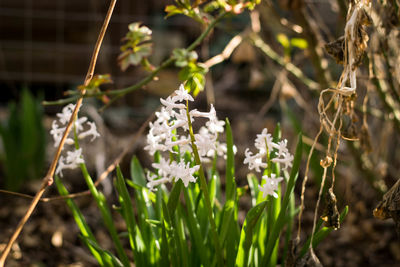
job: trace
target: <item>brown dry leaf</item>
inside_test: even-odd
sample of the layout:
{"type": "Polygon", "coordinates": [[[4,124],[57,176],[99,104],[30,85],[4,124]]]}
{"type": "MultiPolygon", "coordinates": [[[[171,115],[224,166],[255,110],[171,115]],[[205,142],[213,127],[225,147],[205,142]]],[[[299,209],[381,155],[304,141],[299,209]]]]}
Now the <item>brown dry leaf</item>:
{"type": "MultiPolygon", "coordinates": [[[[356,25],[357,33],[354,41],[355,53],[355,62],[353,66],[356,67],[360,65],[362,58],[367,47],[369,38],[365,28],[370,24],[370,19],[364,9],[358,15],[356,25]]],[[[345,39],[343,35],[336,40],[332,42],[325,44],[325,48],[326,52],[334,58],[338,64],[344,64],[345,56],[344,58],[345,52],[345,39]]]]}
{"type": "Polygon", "coordinates": [[[344,36],[341,36],[336,40],[332,42],[325,44],[324,49],[325,47],[326,52],[336,60],[337,64],[339,64],[343,65],[344,63],[344,48],[345,50],[344,41],[344,36]]]}
{"type": "Polygon", "coordinates": [[[393,219],[396,225],[396,229],[399,234],[400,234],[400,178],[392,187],[383,197],[383,200],[381,201],[373,212],[373,214],[376,218],[384,220],[389,218],[393,219]]]}
{"type": "Polygon", "coordinates": [[[336,231],[339,227],[340,229],[339,213],[337,207],[337,202],[336,197],[331,187],[329,189],[326,195],[326,206],[322,216],[320,217],[327,223],[325,224],[329,227],[333,227],[336,231]]]}

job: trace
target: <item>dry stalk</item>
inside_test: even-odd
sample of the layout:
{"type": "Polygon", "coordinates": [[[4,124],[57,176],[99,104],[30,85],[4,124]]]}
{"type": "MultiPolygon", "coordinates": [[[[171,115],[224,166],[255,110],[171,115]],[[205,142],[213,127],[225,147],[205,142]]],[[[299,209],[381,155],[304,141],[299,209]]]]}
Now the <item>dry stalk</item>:
{"type": "MultiPolygon", "coordinates": [[[[83,100],[83,96],[86,92],[85,89],[81,91],[81,96],[77,101],[73,112],[64,133],[60,143],[54,156],[53,160],[47,173],[45,177],[43,178],[41,186],[31,203],[27,211],[23,217],[20,221],[2,253],[0,260],[0,267],[3,267],[10,251],[12,246],[18,237],[24,226],[32,214],[42,196],[48,187],[53,184],[53,177],[61,152],[68,135],[72,127],[73,123],[76,118],[78,112],[83,100]]],[[[111,0],[109,8],[103,24],[98,37],[92,56],[86,77],[85,76],[84,86],[87,86],[91,80],[93,76],[96,63],[97,59],[104,36],[110,20],[112,15],[116,0],[111,0]]]]}
{"type": "Polygon", "coordinates": [[[310,248],[310,253],[314,254],[312,245],[318,216],[318,211],[324,189],[324,186],[326,181],[328,168],[332,167],[332,183],[330,189],[333,195],[333,191],[335,180],[335,169],[337,162],[337,155],[341,139],[353,141],[356,139],[343,136],[341,131],[343,124],[342,118],[345,108],[350,109],[349,115],[353,115],[354,101],[352,98],[355,94],[356,88],[356,71],[359,61],[360,56],[364,51],[366,47],[365,42],[365,36],[361,35],[361,38],[358,34],[359,28],[364,24],[362,23],[364,9],[369,1],[359,0],[353,5],[349,5],[347,20],[345,28],[343,59],[344,68],[338,83],[335,89],[329,88],[321,91],[318,106],[318,111],[320,118],[320,129],[315,138],[308,157],[304,179],[302,185],[300,212],[298,216],[298,230],[296,239],[297,245],[300,241],[301,219],[304,208],[304,196],[306,185],[308,178],[309,166],[314,147],[323,131],[327,132],[328,136],[328,143],[325,152],[325,158],[320,161],[320,164],[323,168],[323,174],[317,201],[314,213],[313,226],[311,236],[310,248]],[[333,116],[330,118],[331,111],[333,111],[333,116]],[[334,146],[333,156],[332,154],[332,146],[334,146]],[[336,139],[335,143],[332,142],[336,139]]]}

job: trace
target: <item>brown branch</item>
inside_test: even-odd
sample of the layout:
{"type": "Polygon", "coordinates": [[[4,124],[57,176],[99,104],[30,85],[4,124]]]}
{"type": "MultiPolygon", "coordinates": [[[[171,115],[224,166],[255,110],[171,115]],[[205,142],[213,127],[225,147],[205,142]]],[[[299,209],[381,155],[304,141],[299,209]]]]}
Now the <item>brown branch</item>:
{"type": "MultiPolygon", "coordinates": [[[[49,186],[51,186],[53,182],[53,177],[57,164],[59,158],[63,147],[69,133],[71,129],[80,107],[82,103],[83,98],[81,96],[77,101],[72,115],[66,128],[62,138],[49,169],[46,175],[42,180],[42,184],[39,190],[36,194],[23,218],[20,221],[16,229],[11,237],[2,253],[0,260],[0,267],[3,267],[13,244],[18,237],[24,226],[32,214],[43,194],[49,186]]],[[[87,86],[92,79],[96,63],[100,48],[114,8],[116,0],[111,0],[111,2],[105,19],[98,37],[92,56],[86,77],[85,78],[84,85],[87,86]]],[[[82,90],[82,95],[84,95],[86,90],[82,90]]]]}
{"type": "Polygon", "coordinates": [[[220,63],[221,63],[230,57],[234,50],[240,45],[243,40],[243,33],[242,33],[233,37],[229,42],[221,53],[207,60],[204,64],[207,68],[209,68],[220,63]]]}

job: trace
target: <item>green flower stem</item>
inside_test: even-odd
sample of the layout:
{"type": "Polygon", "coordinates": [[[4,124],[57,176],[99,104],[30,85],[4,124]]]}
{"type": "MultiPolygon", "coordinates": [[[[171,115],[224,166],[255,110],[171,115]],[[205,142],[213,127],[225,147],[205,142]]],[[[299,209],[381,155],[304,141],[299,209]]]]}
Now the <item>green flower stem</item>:
{"type": "Polygon", "coordinates": [[[223,253],[221,249],[215,221],[213,216],[213,212],[209,194],[206,180],[203,167],[201,163],[200,158],[197,147],[195,143],[195,139],[194,135],[188,107],[188,100],[186,103],[186,110],[188,121],[189,130],[193,152],[195,158],[196,164],[200,166],[199,170],[200,186],[204,195],[205,202],[211,227],[212,234],[215,247],[215,251],[217,258],[218,266],[224,266],[223,253]]]}
{"type": "MultiPolygon", "coordinates": [[[[134,85],[124,88],[116,90],[100,92],[92,94],[89,93],[84,95],[84,97],[95,97],[104,95],[113,96],[110,100],[102,109],[103,110],[109,106],[121,97],[129,93],[141,88],[145,85],[152,81],[160,71],[170,66],[175,62],[175,58],[171,55],[168,59],[163,62],[160,66],[155,69],[147,76],[134,85]]],[[[195,41],[186,48],[187,51],[192,51],[208,36],[211,31],[216,25],[228,12],[221,12],[217,17],[212,20],[208,26],[195,41]]],[[[42,105],[59,105],[66,104],[70,103],[79,98],[79,95],[72,97],[55,101],[44,101],[42,105]]]]}
{"type": "MultiPolygon", "coordinates": [[[[83,176],[86,182],[91,193],[94,198],[99,209],[102,215],[103,221],[110,234],[118,255],[120,259],[124,266],[129,266],[129,260],[118,237],[118,233],[115,227],[111,213],[108,207],[107,208],[107,203],[104,195],[100,192],[99,192],[94,184],[92,179],[86,167],[85,163],[81,163],[80,166],[83,176]]],[[[74,126],[74,134],[75,148],[79,150],[79,146],[76,129],[74,126]]]]}

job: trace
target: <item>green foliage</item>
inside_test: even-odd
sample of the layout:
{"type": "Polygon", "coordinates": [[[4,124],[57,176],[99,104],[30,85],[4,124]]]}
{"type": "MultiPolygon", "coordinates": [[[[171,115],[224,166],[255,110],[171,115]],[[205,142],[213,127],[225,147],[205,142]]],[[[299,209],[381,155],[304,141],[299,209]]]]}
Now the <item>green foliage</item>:
{"type": "Polygon", "coordinates": [[[21,95],[21,100],[19,104],[9,103],[9,118],[0,125],[0,137],[1,135],[4,150],[1,153],[1,162],[3,163],[5,174],[5,187],[10,190],[18,190],[23,183],[29,180],[41,178],[43,173],[45,154],[45,131],[42,123],[43,113],[39,100],[34,98],[28,90],[24,89],[21,95]]]}
{"type": "Polygon", "coordinates": [[[200,92],[204,90],[205,82],[205,76],[209,70],[205,66],[197,61],[198,56],[196,52],[192,51],[189,52],[185,49],[175,49],[173,52],[173,57],[175,60],[175,65],[183,69],[179,73],[179,78],[183,81],[185,81],[184,85],[186,90],[193,93],[194,97],[200,92]]]}
{"type": "Polygon", "coordinates": [[[175,4],[166,6],[165,11],[167,13],[166,17],[174,16],[179,14],[187,16],[204,25],[211,21],[212,16],[211,13],[216,12],[230,12],[234,14],[238,14],[242,13],[245,9],[253,10],[257,4],[261,3],[261,0],[250,0],[246,1],[228,0],[216,0],[212,1],[202,0],[175,0],[175,4]]]}
{"type": "Polygon", "coordinates": [[[104,84],[109,84],[113,82],[111,78],[110,74],[98,74],[100,75],[96,75],[92,78],[87,86],[82,85],[77,88],[81,90],[85,89],[89,91],[91,92],[89,93],[96,93],[100,92],[100,86],[104,84]]]}
{"type": "Polygon", "coordinates": [[[284,49],[284,53],[287,58],[289,59],[291,55],[293,48],[296,47],[303,50],[306,49],[307,49],[308,45],[307,41],[305,39],[301,38],[291,38],[289,39],[285,34],[281,33],[278,33],[276,37],[277,41],[281,44],[284,49]]]}
{"type": "Polygon", "coordinates": [[[131,23],[128,27],[129,31],[123,39],[126,43],[120,47],[122,53],[118,56],[118,62],[120,66],[121,70],[125,71],[131,65],[135,66],[141,64],[145,67],[152,68],[152,67],[146,58],[152,53],[152,47],[151,38],[152,32],[149,28],[145,26],[141,26],[137,21],[136,23],[131,23]]]}
{"type": "MultiPolygon", "coordinates": [[[[115,246],[118,257],[106,250],[102,249],[94,237],[82,214],[72,200],[66,201],[81,232],[81,239],[101,266],[128,266],[132,261],[138,266],[221,266],[277,266],[280,240],[284,241],[283,254],[287,255],[292,226],[297,211],[295,207],[293,190],[298,174],[303,148],[300,134],[290,174],[285,173],[286,181],[286,190],[278,189],[278,198],[269,197],[262,199],[262,193],[258,189],[259,183],[255,176],[248,177],[250,191],[252,198],[252,207],[247,213],[243,226],[240,226],[238,221],[239,197],[245,194],[245,189],[236,187],[235,176],[234,143],[229,121],[226,119],[226,133],[227,153],[225,173],[225,195],[221,194],[222,190],[218,172],[215,167],[215,159],[210,171],[210,181],[192,183],[185,188],[181,180],[176,181],[170,191],[163,185],[158,185],[156,192],[147,190],[145,174],[137,158],[133,157],[131,163],[131,180],[126,180],[118,166],[116,172],[115,187],[118,194],[119,211],[126,224],[127,232],[123,235],[117,232],[109,209],[104,197],[95,187],[84,164],[80,165],[83,175],[102,215],[103,221],[115,246]],[[132,259],[127,255],[122,243],[129,243],[132,259]],[[211,218],[215,219],[216,231],[214,231],[211,218]],[[218,258],[222,253],[222,263],[218,258]],[[128,190],[127,184],[133,191],[128,190]],[[120,238],[127,238],[125,242],[120,238]]],[[[322,227],[322,219],[317,226],[313,246],[317,245],[334,228],[322,227]]],[[[266,171],[280,176],[278,165],[269,161],[270,166],[266,171]]],[[[56,176],[57,187],[61,195],[69,194],[56,176]]],[[[196,162],[192,154],[180,155],[178,150],[176,157],[184,156],[187,162],[196,162]]],[[[280,129],[278,125],[274,134],[274,140],[280,140],[280,129]]],[[[310,243],[310,238],[304,245],[301,256],[304,254],[310,243]]],[[[347,211],[347,207],[340,216],[342,221],[347,211]]],[[[201,169],[197,179],[201,181],[201,169]]],[[[154,155],[157,161],[158,155],[154,155]]]]}

